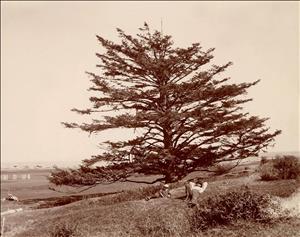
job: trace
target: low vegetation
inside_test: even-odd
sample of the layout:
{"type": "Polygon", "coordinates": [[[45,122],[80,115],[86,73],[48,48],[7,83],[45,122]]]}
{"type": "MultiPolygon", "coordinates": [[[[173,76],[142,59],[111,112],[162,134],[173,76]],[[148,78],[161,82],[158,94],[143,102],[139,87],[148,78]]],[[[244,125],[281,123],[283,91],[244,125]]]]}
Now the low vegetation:
{"type": "Polygon", "coordinates": [[[300,163],[298,158],[294,156],[287,155],[285,156],[279,156],[274,159],[268,160],[266,158],[262,158],[260,167],[260,171],[261,179],[267,181],[273,180],[290,179],[297,179],[300,175],[300,163]]]}
{"type": "Polygon", "coordinates": [[[194,230],[202,230],[220,225],[226,225],[234,223],[237,221],[242,220],[252,221],[266,223],[271,222],[274,216],[274,213],[279,213],[281,212],[279,204],[273,201],[270,195],[256,193],[244,188],[243,190],[226,192],[222,194],[210,197],[205,200],[201,201],[192,218],[192,226],[194,230]]]}

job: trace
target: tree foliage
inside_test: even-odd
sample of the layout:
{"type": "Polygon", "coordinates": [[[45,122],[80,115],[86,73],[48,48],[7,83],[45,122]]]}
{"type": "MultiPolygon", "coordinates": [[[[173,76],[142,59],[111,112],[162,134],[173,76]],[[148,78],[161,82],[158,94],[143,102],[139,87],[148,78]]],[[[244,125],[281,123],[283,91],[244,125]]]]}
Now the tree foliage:
{"type": "Polygon", "coordinates": [[[109,129],[126,128],[139,130],[142,135],[126,141],[113,142],[106,141],[109,151],[85,160],[79,169],[67,170],[57,170],[53,172],[50,181],[56,184],[80,185],[127,180],[133,173],[150,174],[160,174],[166,182],[175,181],[200,168],[206,168],[216,163],[235,160],[258,155],[258,152],[270,145],[275,137],[281,131],[270,133],[264,122],[268,119],[250,115],[242,111],[242,105],[252,99],[244,98],[248,88],[257,84],[258,82],[234,84],[229,82],[230,78],[221,78],[220,74],[230,66],[231,62],[219,66],[211,63],[214,49],[204,50],[198,42],[186,48],[175,47],[171,36],[165,35],[158,31],[151,32],[146,22],[135,37],[126,33],[122,29],[117,29],[121,42],[116,43],[97,36],[98,41],[106,51],[96,54],[99,60],[100,75],[88,71],[92,84],[90,90],[96,92],[98,96],[91,97],[92,107],[84,110],[76,109],[72,110],[82,114],[104,113],[91,123],[62,123],[68,128],[77,128],[90,133],[96,133],[109,129]],[[90,166],[100,161],[107,161],[109,165],[105,167],[96,167],[90,166]],[[107,116],[107,111],[118,111],[119,115],[107,116]],[[134,156],[133,162],[128,160],[128,155],[134,156]]]}

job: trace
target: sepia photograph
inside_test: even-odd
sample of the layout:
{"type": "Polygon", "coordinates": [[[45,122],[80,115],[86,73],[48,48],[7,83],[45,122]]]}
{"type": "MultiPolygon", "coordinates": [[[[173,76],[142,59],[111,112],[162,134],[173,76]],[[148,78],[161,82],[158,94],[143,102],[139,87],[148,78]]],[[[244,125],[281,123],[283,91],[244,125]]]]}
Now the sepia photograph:
{"type": "Polygon", "coordinates": [[[300,145],[299,26],[299,1],[1,1],[1,237],[225,237],[300,237],[300,145]]]}

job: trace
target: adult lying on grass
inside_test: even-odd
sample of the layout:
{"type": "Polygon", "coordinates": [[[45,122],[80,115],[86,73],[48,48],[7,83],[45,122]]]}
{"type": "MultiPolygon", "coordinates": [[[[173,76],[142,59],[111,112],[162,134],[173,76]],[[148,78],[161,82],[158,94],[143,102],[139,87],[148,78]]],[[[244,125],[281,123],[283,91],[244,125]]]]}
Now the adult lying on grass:
{"type": "Polygon", "coordinates": [[[187,181],[185,184],[186,198],[186,199],[184,200],[189,201],[190,204],[195,205],[196,205],[196,202],[199,197],[199,195],[205,191],[209,183],[200,181],[200,182],[187,181]]]}

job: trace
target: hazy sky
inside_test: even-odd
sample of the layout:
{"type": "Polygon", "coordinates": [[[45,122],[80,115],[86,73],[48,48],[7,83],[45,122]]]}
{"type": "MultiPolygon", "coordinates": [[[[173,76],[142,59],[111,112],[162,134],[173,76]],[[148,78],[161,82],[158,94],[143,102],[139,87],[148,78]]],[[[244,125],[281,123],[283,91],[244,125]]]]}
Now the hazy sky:
{"type": "Polygon", "coordinates": [[[69,110],[73,108],[86,108],[90,105],[88,99],[90,94],[87,90],[91,83],[84,71],[95,71],[98,60],[94,54],[101,49],[95,38],[96,33],[113,41],[117,40],[116,26],[131,34],[136,34],[138,29],[146,21],[152,28],[160,30],[162,18],[164,34],[172,35],[176,45],[184,47],[194,42],[199,42],[206,48],[215,47],[215,63],[225,63],[232,60],[234,64],[223,76],[231,76],[233,82],[249,82],[259,79],[263,80],[249,91],[248,96],[255,99],[244,106],[251,114],[271,118],[268,124],[272,131],[279,128],[284,132],[277,137],[275,146],[268,151],[299,151],[299,11],[298,2],[74,2],[56,2],[1,2],[1,162],[49,162],[63,164],[77,163],[93,154],[97,154],[99,142],[112,138],[119,138],[125,136],[123,131],[114,132],[110,131],[89,137],[86,133],[76,130],[65,129],[59,122],[90,121],[88,116],[80,116],[69,110]]]}

